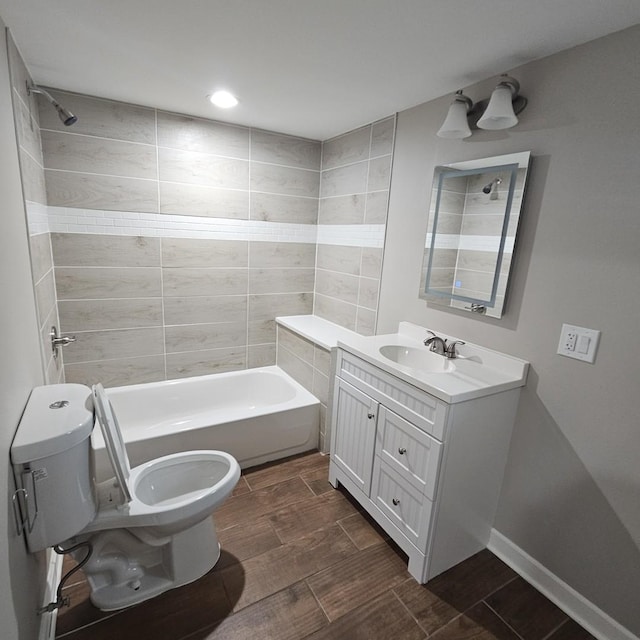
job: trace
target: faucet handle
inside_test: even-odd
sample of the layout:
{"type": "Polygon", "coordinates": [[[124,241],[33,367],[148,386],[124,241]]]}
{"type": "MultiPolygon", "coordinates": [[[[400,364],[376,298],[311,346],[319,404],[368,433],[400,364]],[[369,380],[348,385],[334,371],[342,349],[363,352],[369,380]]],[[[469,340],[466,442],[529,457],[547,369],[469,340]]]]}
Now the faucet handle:
{"type": "Polygon", "coordinates": [[[457,357],[456,349],[456,345],[462,345],[467,344],[463,341],[454,341],[447,345],[445,353],[446,357],[450,359],[453,359],[457,357]]]}
{"type": "Polygon", "coordinates": [[[427,330],[427,335],[428,333],[430,337],[425,338],[422,343],[426,346],[429,346],[434,338],[437,338],[437,336],[433,331],[429,330],[427,330]]]}

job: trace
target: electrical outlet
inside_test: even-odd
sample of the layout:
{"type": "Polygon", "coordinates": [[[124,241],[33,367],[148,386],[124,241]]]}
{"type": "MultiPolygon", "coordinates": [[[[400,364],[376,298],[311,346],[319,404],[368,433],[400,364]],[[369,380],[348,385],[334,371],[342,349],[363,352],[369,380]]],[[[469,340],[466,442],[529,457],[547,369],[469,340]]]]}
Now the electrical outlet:
{"type": "Polygon", "coordinates": [[[577,340],[577,333],[574,331],[567,331],[564,342],[564,347],[563,347],[565,351],[575,351],[576,344],[577,340]]]}
{"type": "Polygon", "coordinates": [[[594,362],[601,331],[565,324],[563,324],[557,351],[557,354],[591,363],[594,362]]]}

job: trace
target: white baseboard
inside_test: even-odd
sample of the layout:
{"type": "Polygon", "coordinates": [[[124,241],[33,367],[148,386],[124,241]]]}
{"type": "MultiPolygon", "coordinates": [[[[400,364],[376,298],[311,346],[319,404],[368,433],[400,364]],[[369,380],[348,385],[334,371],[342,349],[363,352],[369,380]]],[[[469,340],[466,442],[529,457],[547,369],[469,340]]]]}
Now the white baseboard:
{"type": "MultiPolygon", "coordinates": [[[[42,605],[44,607],[51,602],[56,600],[56,591],[62,575],[63,556],[56,553],[52,550],[48,548],[47,571],[47,580],[42,605]]],[[[57,610],[41,614],[38,640],[54,640],[55,636],[57,615],[57,610]]]]}
{"type": "Polygon", "coordinates": [[[498,531],[492,529],[488,547],[491,551],[578,623],[599,640],[640,640],[637,636],[624,627],[533,558],[498,531]]]}

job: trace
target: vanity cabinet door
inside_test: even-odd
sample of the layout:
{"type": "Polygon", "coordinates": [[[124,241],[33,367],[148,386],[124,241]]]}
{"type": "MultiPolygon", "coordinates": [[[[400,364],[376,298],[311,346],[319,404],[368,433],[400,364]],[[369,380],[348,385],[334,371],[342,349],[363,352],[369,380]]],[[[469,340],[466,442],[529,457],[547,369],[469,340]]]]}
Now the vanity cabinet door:
{"type": "Polygon", "coordinates": [[[335,434],[333,455],[336,463],[346,472],[359,489],[368,495],[370,490],[375,446],[375,439],[378,408],[378,403],[367,395],[339,378],[336,378],[335,397],[335,418],[334,422],[335,434]]]}

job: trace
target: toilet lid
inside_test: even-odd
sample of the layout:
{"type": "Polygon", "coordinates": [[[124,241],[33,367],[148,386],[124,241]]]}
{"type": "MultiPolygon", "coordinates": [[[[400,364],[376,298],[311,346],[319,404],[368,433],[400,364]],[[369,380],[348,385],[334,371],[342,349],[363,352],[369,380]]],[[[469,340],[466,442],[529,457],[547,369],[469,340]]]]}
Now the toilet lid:
{"type": "Polygon", "coordinates": [[[128,485],[128,481],[130,474],[130,465],[120,428],[112,406],[102,385],[98,383],[92,387],[95,411],[104,439],[109,458],[115,474],[116,479],[127,503],[131,501],[131,495],[128,485]]]}

